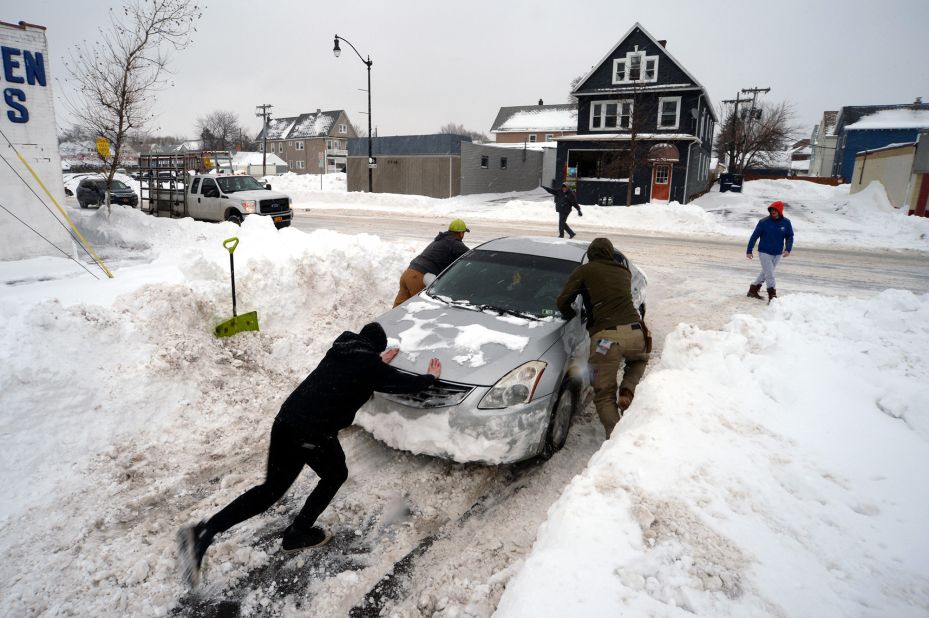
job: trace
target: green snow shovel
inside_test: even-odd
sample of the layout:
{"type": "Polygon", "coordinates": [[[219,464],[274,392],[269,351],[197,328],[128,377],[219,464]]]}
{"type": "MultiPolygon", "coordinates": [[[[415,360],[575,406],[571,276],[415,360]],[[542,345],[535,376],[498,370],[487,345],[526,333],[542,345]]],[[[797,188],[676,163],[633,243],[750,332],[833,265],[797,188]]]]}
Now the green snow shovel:
{"type": "Polygon", "coordinates": [[[239,316],[236,313],[236,304],[233,253],[240,241],[236,236],[223,241],[223,246],[229,251],[230,259],[230,267],[232,287],[232,297],[233,317],[217,325],[214,331],[215,336],[220,337],[228,337],[244,331],[259,331],[257,311],[253,311],[239,316]]]}

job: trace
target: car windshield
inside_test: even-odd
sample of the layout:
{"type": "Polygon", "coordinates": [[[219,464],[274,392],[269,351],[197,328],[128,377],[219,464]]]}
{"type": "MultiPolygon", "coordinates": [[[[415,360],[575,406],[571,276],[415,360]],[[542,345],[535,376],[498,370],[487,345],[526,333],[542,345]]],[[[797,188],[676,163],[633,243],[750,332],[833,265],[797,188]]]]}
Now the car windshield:
{"type": "Polygon", "coordinates": [[[240,191],[257,190],[263,190],[264,188],[256,179],[250,176],[220,176],[215,179],[224,193],[232,193],[240,191]]]}
{"type": "Polygon", "coordinates": [[[112,189],[115,190],[128,190],[129,188],[127,185],[122,182],[117,180],[113,180],[112,183],[112,189]]]}
{"type": "Polygon", "coordinates": [[[427,289],[430,295],[445,298],[454,303],[462,303],[503,313],[520,314],[531,316],[554,316],[559,314],[555,302],[569,275],[578,264],[567,260],[516,253],[484,250],[475,250],[462,257],[451,266],[427,289]]]}

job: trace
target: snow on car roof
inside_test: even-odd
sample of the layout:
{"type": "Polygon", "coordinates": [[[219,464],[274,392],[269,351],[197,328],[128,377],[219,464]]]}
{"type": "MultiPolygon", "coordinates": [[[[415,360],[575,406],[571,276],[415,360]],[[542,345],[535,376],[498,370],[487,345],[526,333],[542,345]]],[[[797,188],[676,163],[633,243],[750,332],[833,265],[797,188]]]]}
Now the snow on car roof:
{"type": "Polygon", "coordinates": [[[586,253],[588,242],[577,241],[548,237],[513,236],[495,239],[482,244],[474,249],[500,251],[528,254],[580,262],[586,253]]]}

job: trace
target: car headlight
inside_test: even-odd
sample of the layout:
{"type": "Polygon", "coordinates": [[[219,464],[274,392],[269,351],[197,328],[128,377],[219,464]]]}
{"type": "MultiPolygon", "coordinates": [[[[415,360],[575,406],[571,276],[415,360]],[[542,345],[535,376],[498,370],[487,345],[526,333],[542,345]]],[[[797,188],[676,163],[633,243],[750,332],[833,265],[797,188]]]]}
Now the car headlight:
{"type": "Polygon", "coordinates": [[[547,364],[542,361],[530,361],[511,371],[498,381],[484,396],[478,406],[479,409],[489,409],[502,408],[527,402],[531,400],[547,364]]]}
{"type": "Polygon", "coordinates": [[[246,213],[250,214],[254,214],[256,211],[256,201],[241,201],[241,205],[246,213]]]}

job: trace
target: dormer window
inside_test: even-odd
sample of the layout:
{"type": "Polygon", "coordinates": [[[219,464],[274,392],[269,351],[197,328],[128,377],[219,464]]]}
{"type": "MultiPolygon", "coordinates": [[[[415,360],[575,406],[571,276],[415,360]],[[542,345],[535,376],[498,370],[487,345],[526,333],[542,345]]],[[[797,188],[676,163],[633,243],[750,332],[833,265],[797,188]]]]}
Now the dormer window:
{"type": "Polygon", "coordinates": [[[614,60],[613,84],[641,82],[657,82],[658,55],[648,56],[645,51],[636,50],[628,52],[624,58],[614,60]]]}

